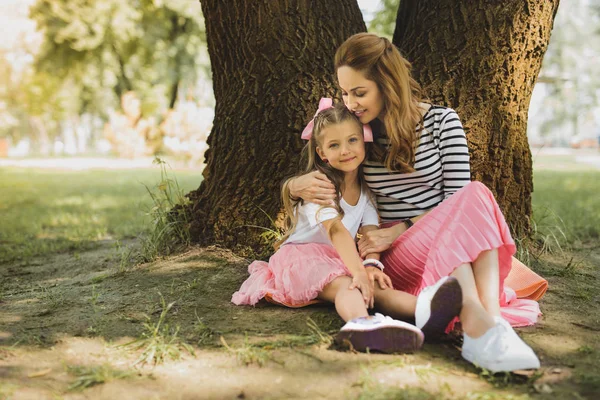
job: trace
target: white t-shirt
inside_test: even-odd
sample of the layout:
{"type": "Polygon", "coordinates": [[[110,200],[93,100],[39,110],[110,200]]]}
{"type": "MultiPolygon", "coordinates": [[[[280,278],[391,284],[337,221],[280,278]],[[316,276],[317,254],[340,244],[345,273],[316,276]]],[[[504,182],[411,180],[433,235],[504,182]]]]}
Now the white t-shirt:
{"type": "MultiPolygon", "coordinates": [[[[298,222],[295,230],[288,238],[284,244],[299,243],[317,243],[332,244],[322,223],[322,222],[335,218],[340,214],[334,208],[328,207],[320,208],[323,206],[313,203],[304,202],[296,207],[296,211],[298,218],[298,222]]],[[[342,223],[350,233],[352,237],[355,237],[360,226],[372,225],[379,226],[379,218],[376,210],[367,192],[363,189],[357,204],[354,206],[349,205],[342,197],[339,203],[345,214],[342,219],[342,223]]]]}

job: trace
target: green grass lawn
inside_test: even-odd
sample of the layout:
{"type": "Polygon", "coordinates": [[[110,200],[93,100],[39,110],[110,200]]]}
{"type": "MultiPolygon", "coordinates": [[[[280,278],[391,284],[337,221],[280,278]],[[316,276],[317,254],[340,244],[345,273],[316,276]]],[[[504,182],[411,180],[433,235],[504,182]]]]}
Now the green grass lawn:
{"type": "MultiPolygon", "coordinates": [[[[156,188],[162,180],[160,169],[80,172],[0,167],[0,367],[9,372],[0,378],[0,397],[26,393],[37,398],[68,396],[69,388],[88,382],[96,386],[84,389],[87,398],[101,398],[101,393],[126,393],[126,398],[191,397],[218,388],[211,398],[260,397],[286,398],[297,392],[299,398],[331,398],[556,399],[596,398],[600,388],[600,360],[598,290],[599,285],[600,173],[568,161],[569,168],[549,170],[562,164],[544,160],[548,168],[534,168],[534,221],[537,239],[567,245],[564,252],[539,252],[531,266],[549,281],[550,289],[540,303],[544,315],[539,325],[518,330],[540,356],[543,367],[533,376],[499,374],[494,376],[476,369],[461,359],[454,340],[427,345],[423,351],[410,355],[357,354],[324,348],[323,343],[343,325],[331,306],[324,305],[292,310],[263,303],[253,307],[236,307],[229,299],[247,276],[247,261],[219,248],[190,248],[186,252],[139,265],[130,262],[127,251],[116,253],[110,240],[126,240],[150,231],[150,219],[145,213],[154,205],[143,184],[156,188]],[[166,348],[182,353],[184,360],[168,360],[158,369],[138,369],[126,380],[136,359],[147,352],[113,345],[128,342],[137,337],[136,343],[159,343],[146,349],[166,348]],[[194,347],[195,355],[182,350],[181,342],[194,347]],[[317,329],[310,329],[309,316],[317,329]]],[[[185,193],[198,187],[202,178],[199,171],[170,172],[185,193]]]]}
{"type": "Polygon", "coordinates": [[[534,182],[533,205],[534,210],[533,221],[537,226],[537,230],[543,235],[547,235],[560,241],[572,244],[577,241],[585,242],[598,239],[600,235],[600,171],[596,170],[563,171],[541,170],[534,172],[534,182]]]}
{"type": "MultiPolygon", "coordinates": [[[[136,237],[150,229],[150,218],[146,215],[153,203],[144,185],[154,189],[161,181],[159,166],[154,169],[68,171],[27,168],[0,168],[0,263],[12,262],[42,255],[67,251],[80,251],[92,248],[98,241],[115,239],[122,240],[136,237]]],[[[541,160],[544,167],[534,172],[533,219],[538,236],[552,246],[570,244],[580,241],[597,240],[600,236],[600,171],[571,168],[564,170],[545,169],[554,164],[541,160]]],[[[200,171],[179,170],[168,174],[176,179],[184,193],[197,188],[202,178],[200,171]]],[[[569,161],[568,165],[577,165],[569,161]]]]}
{"type": "MultiPolygon", "coordinates": [[[[26,168],[0,168],[0,264],[47,254],[68,251],[78,251],[92,248],[98,241],[114,239],[121,240],[135,237],[148,231],[150,226],[147,213],[153,204],[144,184],[153,190],[161,179],[159,166],[155,169],[67,171],[26,168]]],[[[198,187],[202,179],[200,171],[186,171],[169,172],[170,176],[176,178],[182,190],[186,193],[198,187]]]]}

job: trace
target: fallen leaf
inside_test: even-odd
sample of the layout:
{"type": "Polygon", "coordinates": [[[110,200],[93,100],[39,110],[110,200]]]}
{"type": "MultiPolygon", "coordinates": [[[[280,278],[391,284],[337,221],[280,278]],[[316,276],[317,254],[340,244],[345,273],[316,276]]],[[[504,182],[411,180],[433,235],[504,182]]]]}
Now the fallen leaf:
{"type": "Polygon", "coordinates": [[[43,376],[49,374],[52,370],[51,368],[47,368],[47,369],[42,370],[30,373],[29,375],[28,373],[28,378],[34,378],[43,376]]]}

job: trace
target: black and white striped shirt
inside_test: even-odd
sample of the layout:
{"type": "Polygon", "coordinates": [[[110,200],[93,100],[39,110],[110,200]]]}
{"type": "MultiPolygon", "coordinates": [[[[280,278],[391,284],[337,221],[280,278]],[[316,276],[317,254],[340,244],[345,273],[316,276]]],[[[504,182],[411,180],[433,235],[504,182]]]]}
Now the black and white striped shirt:
{"type": "MultiPolygon", "coordinates": [[[[415,156],[415,171],[411,173],[402,173],[390,172],[381,162],[365,161],[363,169],[366,182],[377,198],[378,211],[382,222],[396,221],[417,216],[436,206],[455,192],[470,182],[470,173],[469,156],[466,137],[462,125],[456,112],[448,107],[432,106],[424,117],[424,128],[420,133],[415,156]]],[[[388,138],[378,138],[377,142],[384,145],[389,143],[388,138]]]]}

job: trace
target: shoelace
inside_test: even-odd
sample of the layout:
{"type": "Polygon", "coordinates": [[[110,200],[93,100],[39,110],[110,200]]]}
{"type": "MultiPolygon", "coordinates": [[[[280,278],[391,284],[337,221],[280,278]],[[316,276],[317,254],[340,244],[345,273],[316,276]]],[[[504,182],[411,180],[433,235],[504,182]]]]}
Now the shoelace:
{"type": "Polygon", "coordinates": [[[507,335],[508,331],[505,326],[499,324],[491,329],[496,329],[500,330],[496,334],[494,338],[487,343],[482,350],[484,354],[488,355],[490,347],[494,346],[503,353],[507,351],[509,346],[507,335]]]}
{"type": "Polygon", "coordinates": [[[394,319],[388,316],[384,316],[383,314],[379,313],[375,313],[375,316],[379,318],[383,321],[395,321],[394,319]]]}

